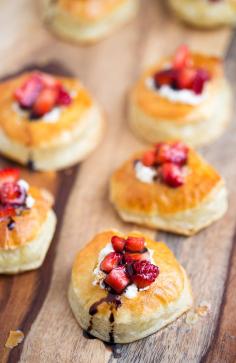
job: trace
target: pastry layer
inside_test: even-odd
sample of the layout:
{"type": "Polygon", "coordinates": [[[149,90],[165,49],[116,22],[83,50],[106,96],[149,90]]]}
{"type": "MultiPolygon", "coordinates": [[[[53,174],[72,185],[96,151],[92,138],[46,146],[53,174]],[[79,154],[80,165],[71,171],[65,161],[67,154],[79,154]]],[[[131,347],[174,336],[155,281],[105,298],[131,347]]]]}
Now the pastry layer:
{"type": "Polygon", "coordinates": [[[228,0],[215,2],[205,1],[183,0],[169,0],[169,5],[172,10],[183,20],[188,23],[195,26],[205,28],[211,28],[224,25],[236,25],[236,0],[228,0]]]}
{"type": "Polygon", "coordinates": [[[46,0],[44,6],[45,20],[53,31],[60,36],[75,41],[83,42],[87,43],[94,42],[102,38],[119,26],[128,21],[136,15],[138,6],[137,0],[103,0],[73,1],[69,2],[63,0],[54,5],[52,5],[46,0]]]}
{"type": "MultiPolygon", "coordinates": [[[[160,274],[154,283],[145,291],[140,291],[135,298],[129,299],[121,294],[121,306],[117,309],[112,309],[112,305],[104,301],[98,308],[98,313],[93,316],[91,334],[105,341],[109,341],[109,334],[111,330],[111,325],[109,318],[112,310],[114,316],[113,333],[115,343],[127,343],[140,339],[153,333],[174,320],[184,312],[190,308],[192,304],[192,295],[190,286],[185,272],[166,245],[161,242],[156,242],[145,236],[147,247],[154,251],[153,260],[160,270],[160,274]]],[[[107,292],[99,287],[92,284],[94,277],[93,270],[96,265],[98,256],[98,251],[105,247],[113,235],[118,233],[113,231],[106,231],[99,234],[84,248],[79,252],[74,263],[69,291],[69,302],[76,318],[84,330],[87,330],[91,322],[91,316],[89,312],[91,305],[103,298],[107,296],[107,292]]],[[[135,232],[130,235],[142,235],[135,232]]]]}

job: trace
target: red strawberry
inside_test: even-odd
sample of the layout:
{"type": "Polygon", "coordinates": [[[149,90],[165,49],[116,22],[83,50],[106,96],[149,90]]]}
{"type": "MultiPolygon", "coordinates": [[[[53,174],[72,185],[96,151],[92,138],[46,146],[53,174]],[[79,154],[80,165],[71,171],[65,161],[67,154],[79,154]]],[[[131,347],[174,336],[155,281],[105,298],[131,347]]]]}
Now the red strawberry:
{"type": "Polygon", "coordinates": [[[205,83],[210,80],[210,75],[207,70],[202,69],[198,69],[196,72],[196,75],[192,83],[191,89],[197,94],[201,94],[203,90],[205,83]]]}
{"type": "Polygon", "coordinates": [[[144,248],[145,241],[143,237],[138,237],[130,236],[132,237],[128,237],[126,241],[125,248],[126,251],[135,252],[142,252],[144,248]]]}
{"type": "Polygon", "coordinates": [[[38,76],[42,82],[45,88],[50,88],[59,89],[61,86],[61,84],[59,80],[53,76],[49,74],[41,72],[40,72],[36,74],[38,75],[38,76]]]}
{"type": "Polygon", "coordinates": [[[124,266],[120,266],[118,267],[113,269],[107,276],[105,280],[105,283],[109,285],[112,289],[116,291],[116,293],[121,294],[126,287],[127,287],[130,282],[129,276],[128,275],[124,266]]]}
{"type": "Polygon", "coordinates": [[[5,183],[12,182],[16,182],[18,180],[19,176],[19,171],[18,169],[10,168],[0,169],[0,186],[5,183]]]}
{"type": "Polygon", "coordinates": [[[7,207],[3,207],[5,208],[0,207],[0,220],[3,219],[15,216],[16,214],[16,212],[14,208],[9,206],[7,207]]]}
{"type": "Polygon", "coordinates": [[[151,259],[150,258],[149,252],[139,253],[134,253],[126,252],[124,255],[125,262],[128,264],[130,264],[136,261],[147,260],[151,259]]]}
{"type": "Polygon", "coordinates": [[[133,274],[132,279],[138,288],[144,288],[152,284],[156,279],[159,273],[159,268],[156,266],[150,263],[149,261],[143,260],[144,261],[139,261],[133,264],[133,274]]]}
{"type": "Polygon", "coordinates": [[[39,95],[34,105],[33,106],[33,114],[40,116],[41,116],[51,111],[54,106],[55,106],[58,95],[58,90],[53,88],[46,88],[42,90],[42,91],[39,95]]]}
{"type": "Polygon", "coordinates": [[[13,182],[9,182],[2,184],[0,188],[0,202],[4,205],[9,205],[7,204],[16,205],[20,205],[24,203],[25,201],[26,193],[24,189],[20,187],[17,183],[13,182]]]}
{"type": "Polygon", "coordinates": [[[176,51],[174,56],[172,64],[174,69],[181,69],[187,66],[187,67],[192,66],[192,63],[191,54],[187,45],[181,45],[176,51]]]}
{"type": "Polygon", "coordinates": [[[142,158],[142,161],[143,165],[147,166],[148,167],[152,166],[155,162],[155,150],[152,150],[145,152],[142,158]]]}
{"type": "Polygon", "coordinates": [[[32,75],[23,83],[23,85],[16,89],[14,95],[16,99],[22,107],[29,108],[31,108],[36,100],[38,96],[43,88],[43,83],[41,79],[37,73],[32,75]]]}
{"type": "Polygon", "coordinates": [[[173,69],[167,69],[165,70],[160,71],[156,73],[155,73],[153,77],[155,85],[158,88],[164,85],[170,85],[175,86],[177,78],[178,73],[173,69]]]}
{"type": "Polygon", "coordinates": [[[111,240],[112,245],[115,251],[117,252],[121,252],[125,249],[124,248],[126,241],[124,238],[117,236],[113,236],[111,240]]]}
{"type": "Polygon", "coordinates": [[[104,258],[100,265],[101,270],[107,273],[108,273],[113,269],[117,267],[122,259],[122,255],[118,253],[114,252],[111,252],[104,258]]]}
{"type": "Polygon", "coordinates": [[[194,68],[186,67],[185,68],[181,68],[178,73],[178,88],[181,89],[190,89],[196,76],[196,72],[197,72],[194,68]]]}
{"type": "Polygon", "coordinates": [[[59,89],[58,98],[57,96],[57,101],[56,101],[58,105],[62,106],[66,106],[71,104],[72,100],[72,99],[69,93],[62,87],[60,87],[59,89]]]}
{"type": "Polygon", "coordinates": [[[183,165],[187,162],[188,152],[188,147],[184,144],[181,142],[176,142],[171,144],[165,143],[160,143],[156,145],[156,163],[161,164],[168,162],[170,162],[179,165],[183,165]]]}
{"type": "Polygon", "coordinates": [[[160,173],[162,178],[162,181],[168,185],[169,186],[175,188],[180,186],[183,185],[184,181],[184,174],[182,168],[172,163],[166,163],[162,165],[160,169],[160,173]]]}

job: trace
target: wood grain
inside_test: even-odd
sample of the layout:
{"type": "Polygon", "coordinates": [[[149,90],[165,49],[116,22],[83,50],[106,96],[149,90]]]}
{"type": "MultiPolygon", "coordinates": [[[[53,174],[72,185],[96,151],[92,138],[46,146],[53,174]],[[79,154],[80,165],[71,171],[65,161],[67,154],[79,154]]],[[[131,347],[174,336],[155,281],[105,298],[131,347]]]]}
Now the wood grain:
{"type": "MultiPolygon", "coordinates": [[[[85,339],[69,308],[66,295],[72,261],[76,252],[93,234],[102,229],[112,227],[128,231],[135,226],[121,223],[108,200],[108,180],[113,170],[134,151],[143,146],[130,132],[126,124],[126,99],[127,91],[142,70],[160,56],[172,51],[180,42],[186,42],[196,49],[222,55],[226,55],[231,39],[231,31],[225,30],[202,32],[185,28],[170,16],[162,3],[155,0],[142,0],[140,12],[136,20],[100,44],[87,48],[64,43],[54,38],[42,27],[38,14],[38,2],[30,0],[11,1],[3,0],[0,5],[0,21],[4,30],[1,35],[0,50],[3,55],[0,66],[0,77],[13,72],[30,63],[47,63],[53,60],[61,62],[69,71],[80,77],[101,103],[106,111],[108,124],[104,141],[91,157],[77,168],[62,173],[32,174],[26,173],[26,177],[36,183],[50,188],[57,198],[56,210],[61,216],[58,230],[42,269],[17,276],[0,278],[0,356],[3,362],[62,362],[97,363],[114,361],[111,351],[99,341],[85,339]],[[24,343],[11,351],[3,347],[9,330],[21,328],[26,335],[24,343]],[[14,27],[9,25],[14,18],[14,27]]],[[[230,207],[226,217],[196,236],[187,239],[161,233],[157,237],[166,241],[189,272],[193,287],[196,305],[205,300],[211,304],[211,313],[198,321],[196,325],[189,327],[182,318],[153,336],[132,344],[123,346],[120,362],[195,362],[233,362],[236,353],[235,342],[236,330],[233,309],[234,302],[236,259],[232,249],[235,233],[236,197],[233,192],[236,181],[235,158],[235,121],[219,141],[202,149],[204,156],[216,166],[225,178],[230,192],[230,207]]],[[[235,39],[227,56],[227,71],[235,84],[235,39]]]]}

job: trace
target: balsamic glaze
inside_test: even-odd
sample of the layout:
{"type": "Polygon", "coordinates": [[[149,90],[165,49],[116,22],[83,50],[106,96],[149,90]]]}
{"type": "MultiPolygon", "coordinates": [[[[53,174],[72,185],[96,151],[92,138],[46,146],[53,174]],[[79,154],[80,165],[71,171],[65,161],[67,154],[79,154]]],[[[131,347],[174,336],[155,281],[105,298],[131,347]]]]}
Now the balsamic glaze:
{"type": "Polygon", "coordinates": [[[14,220],[11,218],[10,217],[8,224],[7,223],[7,228],[11,231],[15,228],[15,224],[16,224],[14,220]]]}

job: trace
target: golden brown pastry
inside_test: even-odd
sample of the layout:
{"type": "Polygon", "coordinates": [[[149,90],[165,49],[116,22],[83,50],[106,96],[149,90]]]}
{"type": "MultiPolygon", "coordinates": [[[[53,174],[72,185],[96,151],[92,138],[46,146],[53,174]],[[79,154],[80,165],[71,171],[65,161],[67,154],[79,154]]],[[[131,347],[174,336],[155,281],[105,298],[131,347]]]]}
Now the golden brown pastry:
{"type": "Polygon", "coordinates": [[[55,214],[51,208],[53,203],[53,197],[45,190],[32,187],[24,180],[19,179],[19,171],[16,169],[2,169],[0,172],[0,273],[9,274],[35,269],[41,266],[53,237],[56,224],[56,218],[55,214]]]}
{"type": "Polygon", "coordinates": [[[78,80],[72,78],[60,77],[55,77],[45,73],[35,71],[30,73],[25,73],[19,76],[6,81],[0,84],[0,152],[6,156],[25,165],[30,161],[34,165],[35,169],[42,170],[55,170],[65,168],[83,160],[99,143],[103,134],[104,128],[104,121],[103,116],[99,107],[78,80]]]}
{"type": "Polygon", "coordinates": [[[156,145],[153,149],[135,154],[117,170],[112,175],[110,186],[110,200],[111,200],[122,219],[128,222],[132,222],[150,227],[186,235],[191,235],[197,232],[223,216],[227,209],[227,192],[223,181],[219,174],[192,149],[180,142],[164,142],[156,145]]]}
{"type": "Polygon", "coordinates": [[[165,244],[154,240],[137,232],[133,232],[126,236],[116,231],[111,230],[100,233],[78,253],[73,266],[69,294],[69,302],[76,319],[81,327],[97,338],[113,343],[128,343],[145,337],[156,332],[176,319],[192,306],[192,294],[190,285],[185,271],[165,244]]]}
{"type": "Polygon", "coordinates": [[[49,26],[57,35],[70,40],[85,43],[93,43],[105,37],[112,31],[130,20],[136,15],[138,6],[138,0],[60,0],[53,2],[48,0],[44,0],[44,17],[46,22],[49,26]]]}
{"type": "Polygon", "coordinates": [[[224,25],[234,26],[236,23],[236,0],[169,0],[169,6],[179,18],[191,25],[201,28],[212,28],[224,25]]]}
{"type": "Polygon", "coordinates": [[[145,72],[138,81],[131,92],[129,112],[129,122],[134,133],[142,138],[146,141],[152,143],[159,141],[180,139],[192,145],[199,145],[207,143],[215,139],[221,135],[225,128],[230,118],[232,111],[232,92],[228,82],[224,75],[222,62],[219,58],[190,52],[187,46],[184,45],[178,48],[174,56],[160,60],[158,64],[145,72]]]}

